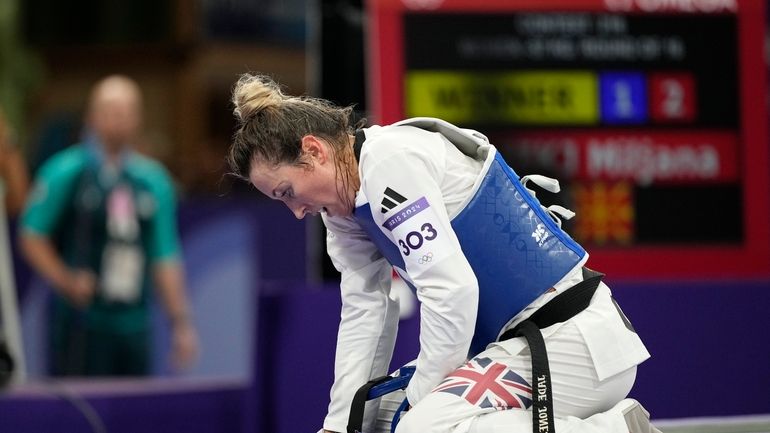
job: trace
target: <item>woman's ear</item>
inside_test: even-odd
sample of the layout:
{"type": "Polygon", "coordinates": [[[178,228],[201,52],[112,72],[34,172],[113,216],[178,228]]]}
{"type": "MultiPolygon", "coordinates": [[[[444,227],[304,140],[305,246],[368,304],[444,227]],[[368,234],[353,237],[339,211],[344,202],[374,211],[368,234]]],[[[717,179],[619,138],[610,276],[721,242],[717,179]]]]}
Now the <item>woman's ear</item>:
{"type": "Polygon", "coordinates": [[[303,153],[308,159],[316,161],[321,164],[325,163],[329,157],[329,150],[326,144],[317,137],[309,134],[302,137],[302,147],[303,153]]]}

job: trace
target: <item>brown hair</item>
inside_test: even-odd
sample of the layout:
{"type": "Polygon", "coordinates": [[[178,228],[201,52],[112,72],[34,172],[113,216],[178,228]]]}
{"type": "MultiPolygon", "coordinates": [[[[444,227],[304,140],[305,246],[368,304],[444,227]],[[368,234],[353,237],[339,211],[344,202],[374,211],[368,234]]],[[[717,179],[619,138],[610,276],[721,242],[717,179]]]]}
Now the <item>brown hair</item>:
{"type": "MultiPolygon", "coordinates": [[[[356,125],[349,124],[353,107],[340,107],[320,98],[288,96],[284,94],[277,83],[268,76],[261,75],[243,74],[235,85],[232,96],[234,111],[238,124],[227,158],[227,162],[233,175],[248,182],[252,163],[258,162],[273,166],[284,164],[297,165],[307,165],[302,156],[302,137],[310,134],[324,139],[332,148],[337,175],[344,188],[358,189],[358,179],[355,171],[355,160],[349,138],[354,132],[354,128],[363,125],[363,120],[356,125]]],[[[347,195],[338,190],[342,198],[347,200],[347,195]]]]}

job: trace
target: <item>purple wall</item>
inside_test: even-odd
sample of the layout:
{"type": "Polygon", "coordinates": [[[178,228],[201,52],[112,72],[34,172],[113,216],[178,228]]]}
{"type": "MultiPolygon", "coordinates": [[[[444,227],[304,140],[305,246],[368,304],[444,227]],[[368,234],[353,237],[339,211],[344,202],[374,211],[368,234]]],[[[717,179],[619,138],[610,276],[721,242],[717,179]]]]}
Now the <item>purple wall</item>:
{"type": "Polygon", "coordinates": [[[630,284],[616,284],[613,289],[614,295],[647,345],[653,357],[640,367],[635,388],[632,392],[651,412],[655,418],[669,418],[770,413],[770,281],[734,281],[724,282],[630,284]]]}
{"type": "Polygon", "coordinates": [[[244,395],[247,389],[245,384],[225,383],[151,383],[147,380],[111,383],[100,383],[101,390],[94,390],[94,384],[68,382],[62,385],[40,385],[13,390],[0,396],[0,431],[19,433],[79,433],[92,431],[87,419],[69,399],[61,397],[64,389],[68,395],[76,395],[90,404],[101,419],[108,433],[131,433],[142,432],[165,433],[243,433],[244,395]]]}

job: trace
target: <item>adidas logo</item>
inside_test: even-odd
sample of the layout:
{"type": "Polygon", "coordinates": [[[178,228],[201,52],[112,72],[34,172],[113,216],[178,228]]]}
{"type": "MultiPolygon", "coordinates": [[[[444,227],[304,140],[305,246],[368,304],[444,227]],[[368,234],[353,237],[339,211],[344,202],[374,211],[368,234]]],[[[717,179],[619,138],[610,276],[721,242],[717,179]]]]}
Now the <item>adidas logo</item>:
{"type": "Polygon", "coordinates": [[[381,211],[383,214],[393,209],[400,204],[404,203],[407,199],[401,195],[390,188],[386,187],[384,194],[385,196],[381,203],[382,206],[381,211]]]}

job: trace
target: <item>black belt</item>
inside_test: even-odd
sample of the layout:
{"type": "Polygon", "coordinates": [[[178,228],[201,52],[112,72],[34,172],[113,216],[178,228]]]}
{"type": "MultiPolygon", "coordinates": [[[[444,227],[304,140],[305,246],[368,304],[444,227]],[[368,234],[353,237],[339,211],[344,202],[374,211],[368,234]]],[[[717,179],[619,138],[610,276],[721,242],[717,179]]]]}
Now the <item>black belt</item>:
{"type": "Polygon", "coordinates": [[[553,409],[551,379],[546,347],[540,330],[557,323],[566,321],[585,309],[589,304],[604,274],[583,267],[583,274],[584,280],[557,296],[515,327],[503,333],[498,341],[502,341],[519,336],[524,336],[530,349],[532,364],[532,375],[533,433],[555,433],[553,409]]]}
{"type": "Polygon", "coordinates": [[[383,376],[371,380],[359,388],[355,394],[351,404],[351,409],[349,413],[349,418],[347,428],[347,433],[361,433],[363,423],[365,404],[368,399],[369,391],[375,386],[393,379],[391,376],[383,376]]]}

